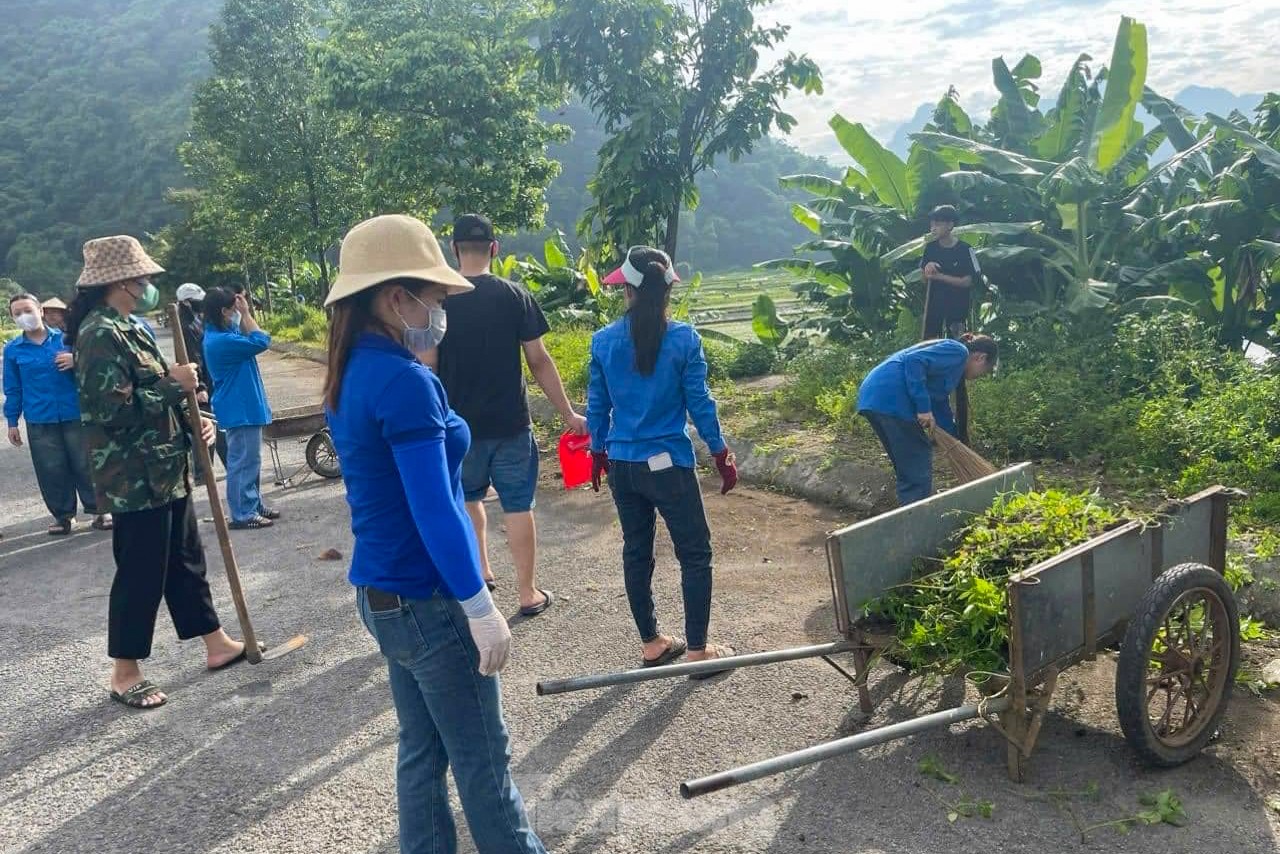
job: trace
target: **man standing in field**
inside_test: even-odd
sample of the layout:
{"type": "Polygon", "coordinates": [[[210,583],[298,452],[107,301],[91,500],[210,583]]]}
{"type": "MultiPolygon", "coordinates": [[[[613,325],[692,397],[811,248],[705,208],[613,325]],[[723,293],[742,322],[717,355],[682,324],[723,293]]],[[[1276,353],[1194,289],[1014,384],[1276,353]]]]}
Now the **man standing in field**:
{"type": "Polygon", "coordinates": [[[476,287],[473,291],[446,299],[447,335],[437,351],[422,355],[423,361],[439,373],[451,406],[469,424],[473,444],[463,464],[462,479],[467,509],[478,538],[484,577],[492,590],[496,585],[487,553],[487,518],[483,500],[492,485],[503,509],[516,576],[521,616],[537,616],[553,604],[553,594],[536,586],[536,528],[533,513],[539,458],[531,427],[521,353],[537,383],[562,416],[569,431],[586,434],[586,421],[569,403],[557,368],[541,339],[550,329],[540,308],[525,288],[490,273],[490,264],[498,249],[491,222],[483,216],[471,214],[459,217],[454,225],[452,246],[462,274],[476,287]]]}
{"type": "Polygon", "coordinates": [[[926,245],[920,266],[926,283],[926,296],[923,335],[924,340],[945,337],[957,337],[965,328],[969,317],[972,285],[981,272],[973,247],[952,235],[959,216],[953,206],[944,205],[934,209],[930,216],[930,231],[934,239],[926,245]]]}

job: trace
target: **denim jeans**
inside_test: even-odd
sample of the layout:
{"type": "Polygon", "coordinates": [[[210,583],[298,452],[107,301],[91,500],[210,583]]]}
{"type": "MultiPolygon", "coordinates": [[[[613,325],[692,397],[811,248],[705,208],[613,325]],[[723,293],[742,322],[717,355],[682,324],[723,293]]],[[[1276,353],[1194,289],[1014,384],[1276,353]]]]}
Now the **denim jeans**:
{"type": "Polygon", "coordinates": [[[530,826],[521,796],[511,776],[509,736],[502,717],[500,683],[496,676],[482,677],[477,670],[478,654],[459,603],[438,595],[426,600],[402,600],[399,608],[387,611],[372,611],[364,587],[356,592],[361,618],[387,660],[392,695],[399,722],[397,789],[401,854],[453,854],[457,850],[456,827],[448,799],[446,769],[451,768],[473,841],[481,854],[545,854],[546,850],[530,826]]]}
{"type": "Polygon", "coordinates": [[[650,471],[646,463],[611,461],[608,480],[618,512],[623,536],[623,563],[626,590],[633,617],[643,642],[654,641],[659,635],[652,588],[656,515],[661,514],[670,534],[681,567],[686,637],[689,650],[705,649],[710,616],[712,583],[712,552],[710,535],[698,481],[692,469],[675,467],[656,472],[650,471]]]}
{"type": "Polygon", "coordinates": [[[462,483],[466,502],[473,503],[483,500],[491,484],[497,493],[503,512],[511,514],[531,512],[535,505],[535,497],[539,468],[539,453],[531,427],[514,436],[501,439],[483,439],[473,440],[462,465],[462,483]]]}
{"type": "Polygon", "coordinates": [[[227,441],[226,480],[227,501],[233,522],[248,522],[263,510],[260,491],[262,428],[258,425],[226,428],[227,441]]]}
{"type": "Polygon", "coordinates": [[[862,415],[867,419],[883,445],[895,469],[899,505],[904,506],[928,498],[932,493],[932,446],[924,431],[916,421],[909,421],[877,412],[863,411],[862,415]]]}
{"type": "Polygon", "coordinates": [[[86,513],[94,514],[98,512],[89,466],[88,449],[83,437],[81,425],[77,420],[48,424],[27,424],[27,435],[38,485],[45,504],[51,515],[58,521],[73,519],[77,512],[77,494],[86,513]]]}

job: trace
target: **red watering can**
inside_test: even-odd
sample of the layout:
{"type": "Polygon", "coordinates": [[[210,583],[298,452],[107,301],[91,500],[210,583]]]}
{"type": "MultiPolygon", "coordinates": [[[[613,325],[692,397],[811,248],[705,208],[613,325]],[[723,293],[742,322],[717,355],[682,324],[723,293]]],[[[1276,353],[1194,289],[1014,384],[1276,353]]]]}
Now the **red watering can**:
{"type": "Polygon", "coordinates": [[[590,437],[586,435],[577,435],[571,432],[565,432],[560,439],[558,451],[564,485],[567,490],[575,489],[590,482],[592,470],[592,459],[590,449],[590,437]]]}

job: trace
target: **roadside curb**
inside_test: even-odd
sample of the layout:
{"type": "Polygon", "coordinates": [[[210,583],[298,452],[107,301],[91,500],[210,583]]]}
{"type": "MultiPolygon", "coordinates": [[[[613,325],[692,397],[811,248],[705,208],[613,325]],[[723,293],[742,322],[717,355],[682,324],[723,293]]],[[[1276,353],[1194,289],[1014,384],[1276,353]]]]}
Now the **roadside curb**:
{"type": "MultiPolygon", "coordinates": [[[[894,478],[888,471],[844,460],[814,460],[797,459],[793,451],[787,450],[773,452],[763,451],[754,443],[748,440],[725,435],[725,440],[736,456],[740,479],[743,483],[777,490],[806,500],[863,513],[879,512],[896,506],[894,478]]],[[[531,417],[541,426],[552,429],[562,429],[559,415],[544,396],[532,390],[529,395],[531,417]]],[[[709,467],[713,465],[709,451],[701,439],[694,437],[694,444],[700,463],[709,467]]]]}
{"type": "MultiPolygon", "coordinates": [[[[895,505],[893,477],[888,471],[844,460],[816,460],[797,459],[792,451],[763,451],[751,441],[726,435],[725,439],[736,455],[740,478],[743,483],[770,488],[801,498],[862,513],[869,513],[890,509],[895,505]]],[[[531,390],[528,395],[531,415],[534,421],[545,428],[556,429],[560,424],[560,417],[549,401],[537,391],[531,390]]],[[[308,345],[273,341],[270,348],[277,353],[327,364],[327,353],[323,349],[308,345]]],[[[700,463],[712,466],[709,452],[700,439],[694,439],[700,463]]]]}

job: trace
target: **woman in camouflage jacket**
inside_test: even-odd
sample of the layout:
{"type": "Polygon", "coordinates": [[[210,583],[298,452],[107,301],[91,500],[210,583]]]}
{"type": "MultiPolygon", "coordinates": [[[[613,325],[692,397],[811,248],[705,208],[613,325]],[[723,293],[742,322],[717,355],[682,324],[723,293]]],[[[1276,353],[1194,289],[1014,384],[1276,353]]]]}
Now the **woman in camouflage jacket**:
{"type": "MultiPolygon", "coordinates": [[[[149,709],[163,705],[168,698],[156,685],[142,678],[138,660],[149,657],[159,604],[165,600],[180,639],[204,638],[209,669],[218,669],[243,658],[244,644],[231,639],[220,626],[206,578],[205,559],[194,512],[188,462],[191,442],[183,427],[182,406],[198,384],[196,365],[167,365],[154,339],[130,318],[133,313],[153,310],[159,295],[149,277],[163,271],[131,236],[94,239],[84,245],[85,268],[77,285],[79,294],[68,311],[66,340],[75,348],[80,406],[98,507],[115,514],[113,545],[116,570],[109,601],[108,654],[112,658],[111,697],[132,708],[149,709]]],[[[214,425],[205,419],[203,440],[212,442],[214,425]]]]}

